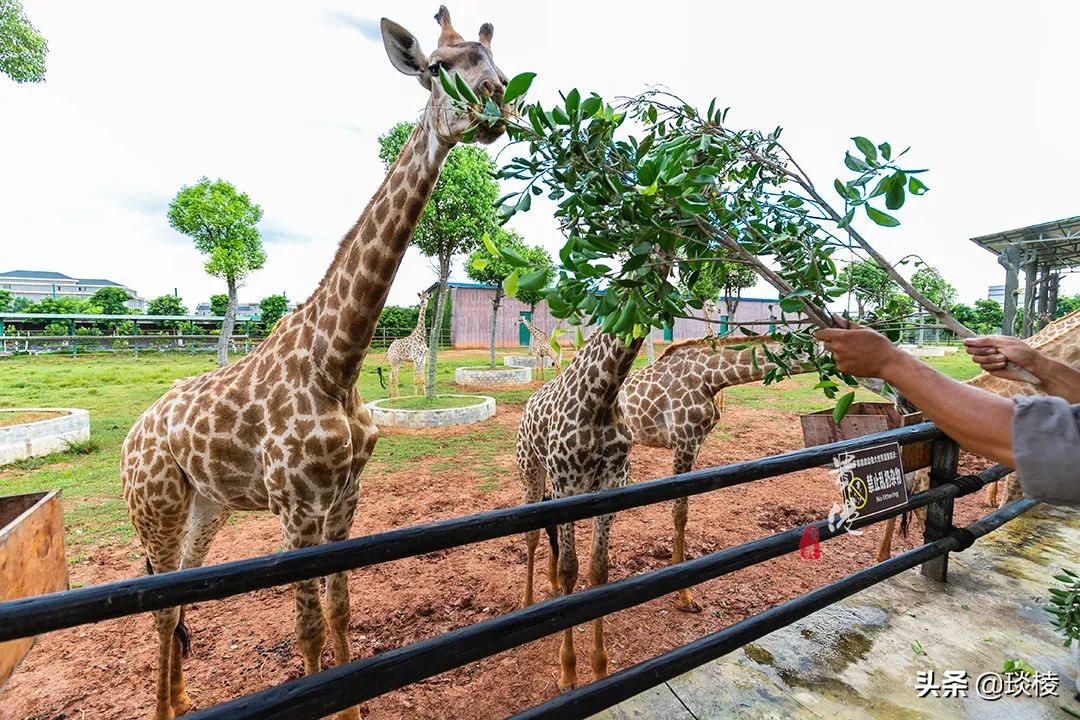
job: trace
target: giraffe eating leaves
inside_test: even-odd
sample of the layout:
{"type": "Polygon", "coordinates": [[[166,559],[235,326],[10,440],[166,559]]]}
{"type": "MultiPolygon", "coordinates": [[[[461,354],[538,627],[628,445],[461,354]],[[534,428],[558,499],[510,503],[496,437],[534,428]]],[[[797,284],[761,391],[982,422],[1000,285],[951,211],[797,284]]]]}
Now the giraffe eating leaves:
{"type": "MultiPolygon", "coordinates": [[[[450,149],[468,132],[482,142],[492,142],[504,132],[503,124],[476,124],[449,101],[438,79],[441,70],[458,76],[477,96],[502,106],[507,80],[491,56],[492,25],[481,25],[478,42],[465,41],[454,29],[445,6],[435,16],[441,28],[438,46],[429,57],[413,35],[385,17],[381,22],[382,39],[392,65],[401,72],[415,77],[430,94],[420,122],[356,224],[346,233],[328,271],[310,298],[281,320],[265,341],[237,363],[174,385],[136,421],[121,449],[121,476],[125,503],[153,573],[200,566],[215,536],[233,510],[270,510],[278,516],[287,550],[347,539],[358,501],[360,474],[374,447],[378,432],[354,387],[389,288],[450,149]]],[[[347,576],[340,572],[325,579],[325,612],[317,578],[294,585],[296,634],[306,673],[319,672],[328,625],[337,665],[351,660],[347,576]]],[[[182,607],[153,613],[160,642],[154,720],[169,720],[191,708],[182,671],[182,607]]],[[[338,717],[359,719],[355,706],[338,717]]]]}

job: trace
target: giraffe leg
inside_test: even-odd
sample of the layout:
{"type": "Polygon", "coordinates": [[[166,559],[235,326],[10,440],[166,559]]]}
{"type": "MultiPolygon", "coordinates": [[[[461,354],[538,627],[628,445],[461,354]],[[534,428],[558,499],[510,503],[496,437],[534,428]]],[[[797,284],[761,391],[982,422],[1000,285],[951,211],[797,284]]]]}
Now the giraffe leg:
{"type": "Polygon", "coordinates": [[[414,361],[414,395],[426,395],[426,360],[414,361]],[[418,386],[419,391],[416,390],[418,386]]]}
{"type": "MultiPolygon", "coordinates": [[[[295,605],[295,632],[298,646],[303,658],[306,676],[321,671],[321,654],[326,642],[327,625],[320,598],[318,579],[299,581],[293,585],[295,605]]],[[[303,512],[310,512],[305,507],[305,511],[296,510],[295,515],[290,515],[288,510],[283,510],[280,519],[282,525],[285,549],[291,550],[317,545],[322,537],[325,518],[313,518],[303,512]]]]}
{"type": "Polygon", "coordinates": [[[539,370],[540,378],[541,382],[545,382],[545,373],[546,357],[541,355],[536,357],[536,363],[539,370]]]}
{"type": "MultiPolygon", "coordinates": [[[[546,480],[543,467],[536,458],[523,451],[518,460],[519,477],[522,484],[524,503],[533,503],[541,501],[546,480]]],[[[535,552],[539,542],[540,530],[532,530],[525,534],[527,553],[527,572],[524,592],[519,607],[527,607],[534,603],[534,578],[535,552]]],[[[550,553],[550,559],[554,562],[554,553],[550,553]]]]}
{"type": "Polygon", "coordinates": [[[891,547],[897,518],[893,517],[888,519],[876,559],[878,563],[887,560],[891,557],[891,547]]]}
{"type": "MultiPolygon", "coordinates": [[[[674,535],[672,561],[672,565],[684,562],[686,553],[685,531],[688,518],[688,498],[684,497],[674,500],[672,511],[674,530],[674,535]]],[[[697,452],[697,448],[683,448],[674,450],[674,474],[679,474],[691,471],[697,452]]],[[[676,609],[684,612],[695,613],[700,612],[702,608],[693,598],[692,593],[687,587],[678,591],[677,596],[676,609]]]]}
{"type": "MultiPolygon", "coordinates": [[[[590,571],[589,575],[590,587],[595,587],[608,583],[609,567],[609,536],[614,514],[607,514],[594,519],[593,543],[590,561],[590,571]]],[[[600,617],[593,621],[593,644],[590,654],[590,662],[595,681],[607,677],[609,657],[604,636],[604,618],[600,617]]]]}
{"type": "Polygon", "coordinates": [[[399,397],[398,376],[400,365],[393,361],[390,366],[388,385],[388,394],[390,398],[399,397]]]}
{"type": "MultiPolygon", "coordinates": [[[[163,446],[144,450],[138,458],[128,456],[125,449],[122,464],[122,480],[125,501],[134,527],[146,552],[149,569],[156,573],[173,571],[180,567],[182,550],[192,501],[193,490],[175,461],[163,446]],[[149,468],[163,465],[161,470],[151,474],[149,468]]],[[[180,642],[174,636],[180,624],[182,614],[180,606],[153,611],[154,623],[159,639],[154,720],[173,720],[177,714],[173,706],[173,689],[176,681],[182,682],[182,670],[180,666],[180,642]]],[[[139,447],[137,440],[132,446],[139,447]]]]}
{"type": "Polygon", "coordinates": [[[986,504],[991,507],[996,507],[998,504],[998,482],[992,482],[986,486],[985,492],[986,504]]]}
{"type": "MultiPolygon", "coordinates": [[[[574,591],[578,575],[578,561],[574,536],[574,527],[572,522],[558,526],[558,575],[563,595],[568,595],[574,591]]],[[[560,674],[557,684],[561,692],[568,692],[577,685],[576,666],[576,654],[573,635],[573,628],[567,628],[564,632],[559,652],[560,674]]]]}
{"type": "MultiPolygon", "coordinates": [[[[333,646],[335,666],[341,666],[351,661],[351,647],[348,634],[350,611],[348,580],[347,573],[341,572],[326,577],[326,613],[330,628],[330,633],[333,646]]],[[[325,542],[333,542],[348,539],[357,503],[358,492],[352,492],[342,499],[327,518],[325,533],[325,542]]],[[[336,720],[360,720],[359,706],[353,706],[336,714],[336,720]]],[[[352,488],[357,485],[353,481],[352,488]]]]}

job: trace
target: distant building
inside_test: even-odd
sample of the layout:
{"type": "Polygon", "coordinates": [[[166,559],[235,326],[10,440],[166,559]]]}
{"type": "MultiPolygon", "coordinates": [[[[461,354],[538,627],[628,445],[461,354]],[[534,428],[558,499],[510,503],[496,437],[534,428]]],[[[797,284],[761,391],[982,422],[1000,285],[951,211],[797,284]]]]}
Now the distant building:
{"type": "MultiPolygon", "coordinates": [[[[261,309],[259,303],[239,303],[238,301],[236,320],[246,320],[259,319],[261,315],[261,309]]],[[[212,316],[211,305],[209,302],[201,302],[196,306],[195,315],[200,316],[212,316]]]]}
{"type": "MultiPolygon", "coordinates": [[[[1005,285],[990,285],[988,288],[987,298],[996,302],[1001,305],[1004,305],[1005,289],[1005,285]]],[[[1017,307],[1023,308],[1024,304],[1024,289],[1020,287],[1017,299],[1017,307]]]]}
{"type": "Polygon", "coordinates": [[[46,298],[75,297],[81,299],[88,299],[101,289],[107,287],[118,287],[128,292],[133,297],[124,304],[129,308],[137,310],[145,310],[147,303],[134,289],[111,280],[103,279],[85,279],[75,278],[55,271],[33,271],[18,270],[0,273],[0,290],[10,291],[14,297],[38,302],[46,298]]]}
{"type": "MultiPolygon", "coordinates": [[[[491,334],[492,306],[495,290],[493,286],[471,283],[449,282],[451,308],[450,343],[455,349],[484,348],[489,346],[491,334]]],[[[526,316],[538,327],[548,333],[557,326],[567,329],[566,322],[551,315],[546,300],[539,303],[534,310],[516,299],[503,297],[496,322],[496,346],[501,347],[527,346],[529,342],[529,330],[516,324],[519,316],[526,316]]],[[[723,334],[736,331],[737,324],[752,324],[751,329],[764,334],[775,327],[775,318],[779,315],[778,299],[743,297],[738,303],[733,317],[724,302],[720,302],[718,311],[711,316],[713,332],[723,334]]],[[[707,326],[703,320],[676,318],[673,327],[653,330],[653,341],[666,342],[701,337],[707,334],[707,326]]],[[[568,333],[560,337],[560,342],[568,346],[573,342],[573,334],[568,333]]]]}

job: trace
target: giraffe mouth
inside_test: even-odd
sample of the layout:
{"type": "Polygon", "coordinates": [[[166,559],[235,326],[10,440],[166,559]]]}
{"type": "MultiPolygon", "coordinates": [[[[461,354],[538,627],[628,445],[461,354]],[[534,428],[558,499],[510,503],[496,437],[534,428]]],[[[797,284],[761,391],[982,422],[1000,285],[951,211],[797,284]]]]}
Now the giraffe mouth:
{"type": "Polygon", "coordinates": [[[485,144],[489,144],[500,138],[504,134],[506,126],[504,121],[499,121],[495,123],[479,123],[475,137],[478,142],[485,144]]]}

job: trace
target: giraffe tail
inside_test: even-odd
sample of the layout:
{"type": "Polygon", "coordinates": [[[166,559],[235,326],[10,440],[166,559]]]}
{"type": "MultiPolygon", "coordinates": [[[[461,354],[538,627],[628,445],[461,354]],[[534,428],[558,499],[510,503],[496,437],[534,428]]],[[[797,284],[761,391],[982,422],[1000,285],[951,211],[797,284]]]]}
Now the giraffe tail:
{"type": "Polygon", "coordinates": [[[910,512],[905,512],[901,515],[901,519],[899,527],[899,532],[902,538],[907,538],[910,521],[910,512]]]}
{"type": "MultiPolygon", "coordinates": [[[[547,525],[545,529],[552,555],[553,558],[558,558],[559,554],[559,550],[557,538],[557,525],[547,525]]],[[[549,494],[545,494],[541,499],[541,501],[546,501],[552,499],[549,494]]]]}
{"type": "Polygon", "coordinates": [[[376,370],[379,380],[382,389],[387,389],[386,383],[384,379],[383,370],[381,366],[378,366],[376,370]]]}
{"type": "MultiPolygon", "coordinates": [[[[184,616],[183,608],[181,608],[180,618],[174,631],[175,639],[179,642],[181,650],[182,657],[186,658],[190,657],[191,648],[190,641],[190,630],[185,621],[184,616]]],[[[148,557],[146,560],[146,568],[147,574],[152,575],[154,571],[148,557]]]]}

